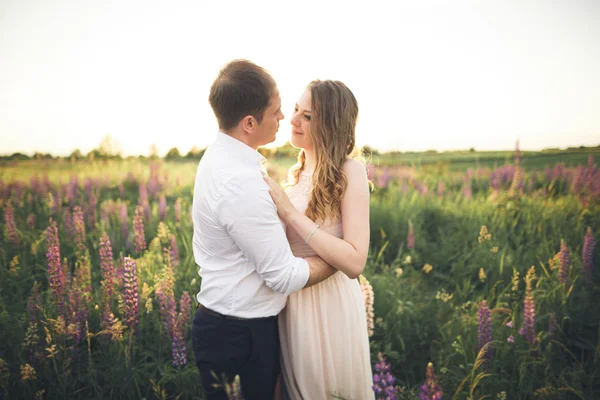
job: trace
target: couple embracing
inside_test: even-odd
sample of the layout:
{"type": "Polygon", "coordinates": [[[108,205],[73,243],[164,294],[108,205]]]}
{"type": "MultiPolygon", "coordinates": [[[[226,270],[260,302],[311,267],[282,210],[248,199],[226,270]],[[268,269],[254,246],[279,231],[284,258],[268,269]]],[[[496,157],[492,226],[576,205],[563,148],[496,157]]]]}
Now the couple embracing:
{"type": "Polygon", "coordinates": [[[210,90],[209,101],[218,121],[219,132],[199,163],[195,182],[193,204],[193,251],[202,279],[192,331],[194,354],[208,400],[227,399],[225,391],[215,385],[239,375],[243,394],[247,400],[289,399],[322,400],[338,397],[357,400],[374,399],[365,306],[357,277],[363,272],[369,248],[369,188],[365,165],[361,161],[355,145],[355,129],[358,113],[358,104],[352,92],[340,81],[312,81],[299,98],[291,118],[291,144],[299,150],[298,162],[289,170],[285,191],[267,175],[258,147],[274,141],[284,115],[276,82],[266,70],[246,60],[235,60],[223,67],[210,90]]]}

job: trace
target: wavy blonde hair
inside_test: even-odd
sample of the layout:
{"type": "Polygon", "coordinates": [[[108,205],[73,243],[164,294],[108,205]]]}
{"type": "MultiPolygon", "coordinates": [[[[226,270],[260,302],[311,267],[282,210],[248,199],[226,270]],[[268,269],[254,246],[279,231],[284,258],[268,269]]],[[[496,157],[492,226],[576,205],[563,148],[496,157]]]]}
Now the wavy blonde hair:
{"type": "MultiPolygon", "coordinates": [[[[315,168],[312,179],[313,188],[310,196],[306,214],[312,221],[336,220],[341,212],[341,203],[347,184],[347,179],[342,170],[343,164],[350,158],[360,160],[364,165],[364,159],[355,143],[355,130],[358,117],[358,102],[349,88],[340,81],[324,80],[314,80],[307,87],[311,96],[311,109],[310,134],[315,154],[315,168]]],[[[290,170],[285,186],[297,185],[301,172],[305,169],[306,157],[303,149],[298,153],[298,161],[290,170]]]]}

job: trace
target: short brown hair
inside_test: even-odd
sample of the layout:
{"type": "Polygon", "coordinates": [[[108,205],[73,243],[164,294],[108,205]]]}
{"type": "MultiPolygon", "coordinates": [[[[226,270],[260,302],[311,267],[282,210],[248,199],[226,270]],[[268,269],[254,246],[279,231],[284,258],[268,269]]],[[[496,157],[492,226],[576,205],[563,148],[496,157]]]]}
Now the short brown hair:
{"type": "Polygon", "coordinates": [[[245,116],[252,115],[261,123],[265,110],[269,107],[272,94],[276,86],[275,81],[265,69],[247,60],[235,60],[230,62],[221,69],[219,75],[213,83],[210,90],[209,101],[221,130],[228,130],[234,128],[245,116]]]}

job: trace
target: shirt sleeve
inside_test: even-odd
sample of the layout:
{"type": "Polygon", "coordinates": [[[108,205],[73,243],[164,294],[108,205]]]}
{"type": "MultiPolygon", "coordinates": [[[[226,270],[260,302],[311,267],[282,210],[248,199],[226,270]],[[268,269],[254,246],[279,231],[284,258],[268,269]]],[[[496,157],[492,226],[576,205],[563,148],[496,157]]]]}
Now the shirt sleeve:
{"type": "Polygon", "coordinates": [[[303,289],[309,277],[309,268],[306,260],[293,256],[291,249],[275,206],[268,192],[269,188],[260,175],[254,176],[238,176],[227,181],[223,186],[224,190],[217,213],[217,217],[250,263],[254,265],[258,273],[270,288],[285,295],[303,289]]]}

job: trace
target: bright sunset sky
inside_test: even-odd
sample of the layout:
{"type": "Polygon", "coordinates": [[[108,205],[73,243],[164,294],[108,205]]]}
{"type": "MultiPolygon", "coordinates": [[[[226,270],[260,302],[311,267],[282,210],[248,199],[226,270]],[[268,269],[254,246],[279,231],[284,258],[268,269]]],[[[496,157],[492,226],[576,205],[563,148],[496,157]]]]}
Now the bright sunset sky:
{"type": "Polygon", "coordinates": [[[359,102],[358,143],[385,150],[512,149],[519,138],[522,150],[600,144],[600,0],[405,1],[174,1],[0,0],[0,154],[41,151],[65,156],[77,147],[85,153],[97,146],[106,132],[119,142],[124,154],[148,154],[151,144],[157,144],[161,154],[176,146],[184,154],[194,145],[202,148],[214,139],[217,127],[207,100],[209,88],[220,67],[233,58],[247,58],[268,69],[278,82],[285,115],[275,145],[290,140],[289,116],[305,85],[314,78],[342,80],[352,89],[359,102]]]}

